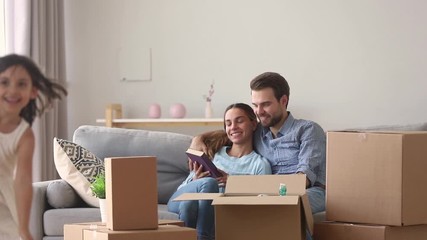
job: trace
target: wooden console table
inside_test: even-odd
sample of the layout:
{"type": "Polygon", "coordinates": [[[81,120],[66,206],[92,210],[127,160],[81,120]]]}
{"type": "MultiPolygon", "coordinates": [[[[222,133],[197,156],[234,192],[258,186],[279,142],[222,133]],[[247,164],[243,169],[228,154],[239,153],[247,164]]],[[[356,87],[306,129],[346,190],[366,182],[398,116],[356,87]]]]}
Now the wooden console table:
{"type": "Polygon", "coordinates": [[[156,127],[163,127],[186,126],[216,126],[223,127],[223,118],[169,118],[147,119],[126,119],[122,118],[122,108],[120,104],[111,104],[107,106],[105,113],[105,119],[97,119],[96,122],[99,123],[104,123],[106,127],[129,128],[156,127]]]}

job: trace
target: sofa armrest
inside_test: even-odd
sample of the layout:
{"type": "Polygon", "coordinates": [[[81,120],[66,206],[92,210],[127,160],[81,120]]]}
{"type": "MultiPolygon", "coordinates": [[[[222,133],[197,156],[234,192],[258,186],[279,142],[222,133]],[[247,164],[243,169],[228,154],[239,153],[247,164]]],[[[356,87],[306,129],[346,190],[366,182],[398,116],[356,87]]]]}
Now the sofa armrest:
{"type": "Polygon", "coordinates": [[[46,194],[49,183],[55,181],[61,181],[59,180],[52,180],[50,181],[36,182],[32,184],[33,186],[33,195],[31,211],[30,220],[30,231],[34,239],[43,239],[44,234],[43,219],[43,215],[45,211],[49,208],[49,204],[47,203],[47,199],[46,194]]]}

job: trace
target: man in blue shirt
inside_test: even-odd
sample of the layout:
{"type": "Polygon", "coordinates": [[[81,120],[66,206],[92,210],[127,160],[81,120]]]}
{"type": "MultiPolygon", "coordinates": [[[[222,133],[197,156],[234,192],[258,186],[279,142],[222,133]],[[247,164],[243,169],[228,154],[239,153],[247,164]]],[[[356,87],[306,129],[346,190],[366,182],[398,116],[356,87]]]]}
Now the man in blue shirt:
{"type": "Polygon", "coordinates": [[[301,173],[306,174],[307,178],[306,186],[307,192],[313,214],[325,210],[325,189],[326,167],[326,137],[322,128],[316,123],[311,121],[299,119],[295,119],[287,109],[289,99],[290,89],[288,84],[284,77],[277,73],[271,72],[266,72],[254,78],[250,83],[252,103],[255,111],[259,119],[259,125],[254,135],[254,140],[255,150],[269,161],[271,165],[273,174],[290,174],[301,173]]]}

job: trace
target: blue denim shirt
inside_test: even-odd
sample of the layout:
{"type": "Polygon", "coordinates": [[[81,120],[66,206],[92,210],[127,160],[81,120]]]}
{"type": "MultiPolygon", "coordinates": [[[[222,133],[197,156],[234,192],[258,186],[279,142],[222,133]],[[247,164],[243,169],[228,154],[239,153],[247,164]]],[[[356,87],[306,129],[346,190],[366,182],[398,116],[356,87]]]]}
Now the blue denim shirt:
{"type": "Polygon", "coordinates": [[[295,119],[289,111],[288,117],[275,138],[269,128],[258,126],[254,136],[254,142],[255,150],[270,162],[273,174],[293,174],[299,172],[305,173],[310,181],[312,187],[316,182],[325,185],[326,171],[326,136],[322,128],[316,123],[311,121],[300,119],[295,119]]]}

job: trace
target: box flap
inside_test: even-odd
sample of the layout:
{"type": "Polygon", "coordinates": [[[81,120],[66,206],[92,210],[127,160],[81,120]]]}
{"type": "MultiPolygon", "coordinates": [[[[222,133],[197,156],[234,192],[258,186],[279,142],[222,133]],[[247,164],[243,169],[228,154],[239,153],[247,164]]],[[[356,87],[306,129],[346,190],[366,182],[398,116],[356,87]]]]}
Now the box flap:
{"type": "Polygon", "coordinates": [[[267,196],[261,195],[263,196],[242,196],[240,197],[236,196],[232,197],[234,196],[227,197],[227,196],[215,198],[212,203],[212,205],[297,205],[299,201],[299,196],[267,196]]]}
{"type": "Polygon", "coordinates": [[[305,194],[306,174],[290,174],[288,175],[232,175],[228,177],[224,195],[229,196],[256,196],[260,194],[263,194],[271,196],[279,196],[279,187],[280,183],[285,183],[287,187],[287,195],[301,195],[305,194]]]}
{"type": "Polygon", "coordinates": [[[116,231],[107,229],[93,230],[89,230],[85,229],[83,232],[85,240],[92,240],[109,239],[116,240],[120,239],[133,240],[147,239],[154,240],[164,240],[175,239],[179,240],[196,239],[196,230],[192,228],[176,226],[174,225],[159,225],[157,229],[147,230],[138,230],[116,231]]]}
{"type": "Polygon", "coordinates": [[[302,205],[305,216],[307,228],[309,231],[312,236],[313,234],[314,223],[312,211],[309,202],[308,196],[305,194],[301,196],[302,205]]]}
{"type": "Polygon", "coordinates": [[[172,200],[174,201],[178,201],[197,200],[212,200],[223,195],[222,193],[184,193],[174,199],[172,200]]]}

